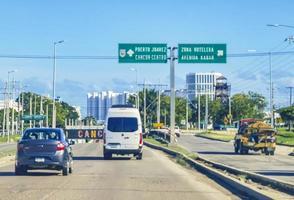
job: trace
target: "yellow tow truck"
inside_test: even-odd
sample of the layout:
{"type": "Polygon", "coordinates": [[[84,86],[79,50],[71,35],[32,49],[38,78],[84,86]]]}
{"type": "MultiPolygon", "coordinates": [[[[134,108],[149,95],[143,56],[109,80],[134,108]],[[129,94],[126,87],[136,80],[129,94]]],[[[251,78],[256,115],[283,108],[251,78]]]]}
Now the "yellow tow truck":
{"type": "Polygon", "coordinates": [[[249,118],[250,119],[246,119],[240,120],[239,124],[239,128],[234,140],[234,147],[235,153],[246,154],[248,154],[249,150],[257,151],[262,150],[260,151],[266,155],[274,155],[275,150],[276,146],[276,137],[277,131],[268,124],[260,120],[249,118]]]}

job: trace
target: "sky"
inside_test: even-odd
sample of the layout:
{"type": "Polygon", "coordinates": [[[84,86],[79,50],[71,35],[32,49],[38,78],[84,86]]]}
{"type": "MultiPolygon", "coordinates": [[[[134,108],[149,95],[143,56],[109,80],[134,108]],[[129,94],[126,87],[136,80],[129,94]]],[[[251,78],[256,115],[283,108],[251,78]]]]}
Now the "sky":
{"type": "MultiPolygon", "coordinates": [[[[7,79],[8,70],[18,70],[13,75],[15,79],[21,81],[23,85],[27,85],[26,89],[45,95],[52,96],[52,83],[53,63],[52,59],[30,59],[8,58],[4,56],[35,55],[53,56],[53,41],[66,40],[57,46],[57,55],[64,56],[118,56],[118,43],[166,43],[170,46],[175,46],[179,43],[226,43],[228,54],[254,52],[285,51],[294,51],[294,45],[283,41],[286,37],[294,35],[294,29],[279,27],[268,27],[267,24],[277,24],[294,25],[294,17],[293,13],[294,1],[288,0],[178,0],[140,0],[94,0],[83,1],[61,0],[31,0],[21,1],[12,0],[1,2],[0,13],[0,77],[2,85],[7,79]]],[[[116,59],[100,60],[74,60],[57,60],[57,78],[56,95],[73,105],[81,106],[83,114],[86,110],[86,96],[88,92],[107,90],[119,91],[128,90],[133,91],[137,74],[130,68],[136,68],[138,72],[138,82],[169,84],[169,64],[119,64],[116,59]]],[[[229,57],[226,64],[176,64],[176,88],[180,89],[185,88],[185,75],[190,72],[221,72],[227,77],[232,86],[232,93],[245,92],[252,90],[269,97],[269,59],[266,55],[262,57],[229,57]]],[[[294,54],[272,56],[272,68],[274,87],[274,102],[278,108],[289,104],[289,93],[286,86],[294,86],[294,54]]]]}

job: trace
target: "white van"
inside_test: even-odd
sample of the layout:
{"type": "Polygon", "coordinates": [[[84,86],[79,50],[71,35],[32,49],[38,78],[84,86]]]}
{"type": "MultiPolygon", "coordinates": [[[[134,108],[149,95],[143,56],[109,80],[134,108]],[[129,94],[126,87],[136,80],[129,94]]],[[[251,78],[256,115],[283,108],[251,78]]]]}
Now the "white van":
{"type": "Polygon", "coordinates": [[[142,158],[143,139],[142,132],[142,124],[140,116],[138,109],[128,105],[115,105],[109,108],[105,124],[104,135],[104,158],[109,160],[112,156],[112,154],[117,154],[121,155],[128,154],[132,154],[139,160],[143,159],[142,158]]]}

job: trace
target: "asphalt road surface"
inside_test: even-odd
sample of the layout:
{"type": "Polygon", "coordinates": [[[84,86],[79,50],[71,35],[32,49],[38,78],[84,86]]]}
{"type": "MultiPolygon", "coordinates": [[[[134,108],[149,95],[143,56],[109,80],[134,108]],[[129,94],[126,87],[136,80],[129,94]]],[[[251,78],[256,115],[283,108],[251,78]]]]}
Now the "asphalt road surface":
{"type": "Polygon", "coordinates": [[[0,152],[3,151],[14,149],[16,148],[16,143],[8,143],[10,144],[5,143],[1,143],[0,146],[0,152]]]}
{"type": "Polygon", "coordinates": [[[273,156],[266,156],[260,152],[256,152],[248,151],[251,153],[248,155],[240,155],[234,153],[233,144],[230,142],[221,142],[193,136],[194,135],[182,135],[178,140],[179,144],[183,146],[187,149],[193,152],[197,153],[203,157],[216,162],[221,163],[238,168],[257,173],[288,182],[294,184],[294,157],[277,153],[273,156]]]}
{"type": "Polygon", "coordinates": [[[31,200],[36,199],[40,200],[51,199],[106,199],[125,199],[129,200],[136,199],[150,199],[155,200],[160,199],[164,200],[183,199],[239,199],[230,192],[198,172],[185,168],[176,163],[159,151],[153,150],[145,147],[144,151],[143,160],[130,159],[126,157],[116,157],[112,160],[103,160],[101,144],[78,144],[73,146],[75,157],[73,174],[65,177],[54,171],[29,171],[29,174],[25,176],[15,176],[13,162],[7,164],[6,166],[0,167],[0,199],[29,199],[31,200]]]}

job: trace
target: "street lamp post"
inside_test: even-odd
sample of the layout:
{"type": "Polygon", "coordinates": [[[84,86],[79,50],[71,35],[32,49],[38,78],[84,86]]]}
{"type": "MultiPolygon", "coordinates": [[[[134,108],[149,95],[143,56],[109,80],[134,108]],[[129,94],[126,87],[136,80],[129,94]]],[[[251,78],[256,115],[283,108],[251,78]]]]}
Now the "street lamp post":
{"type": "MultiPolygon", "coordinates": [[[[271,126],[274,127],[274,114],[273,103],[274,105],[273,100],[273,91],[272,74],[272,52],[269,52],[269,64],[270,80],[270,108],[271,122],[271,126]]],[[[272,27],[281,27],[290,28],[294,28],[294,26],[282,24],[267,24],[267,26],[272,27]]],[[[292,36],[293,37],[289,37],[285,39],[285,41],[289,41],[289,42],[293,41],[294,37],[292,36]]]]}
{"type": "Polygon", "coordinates": [[[65,41],[63,40],[59,40],[61,41],[54,42],[54,46],[53,63],[53,103],[52,120],[52,128],[55,128],[56,126],[56,113],[55,96],[55,88],[56,82],[55,84],[56,80],[56,45],[59,44],[63,43],[65,41]]]}
{"type": "Polygon", "coordinates": [[[138,110],[139,108],[139,97],[138,82],[138,72],[137,68],[131,68],[131,71],[135,71],[136,75],[136,91],[137,95],[136,95],[137,97],[136,102],[136,106],[138,110]]]}
{"type": "Polygon", "coordinates": [[[9,112],[10,108],[10,96],[11,98],[10,93],[10,74],[14,73],[15,72],[17,71],[15,70],[10,70],[12,71],[8,71],[8,75],[7,88],[7,96],[8,100],[6,105],[7,105],[6,117],[6,121],[7,135],[7,143],[11,142],[10,141],[10,116],[9,112]]]}

